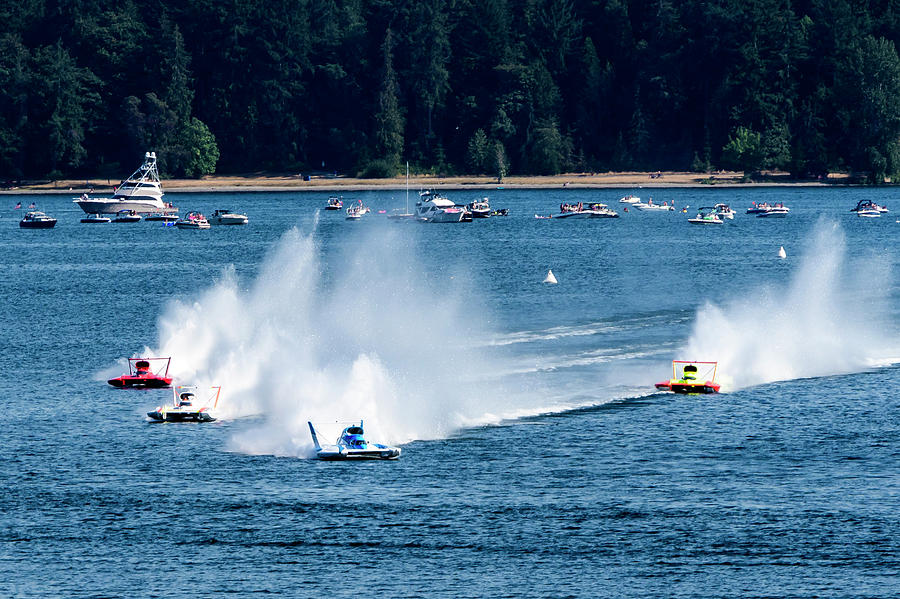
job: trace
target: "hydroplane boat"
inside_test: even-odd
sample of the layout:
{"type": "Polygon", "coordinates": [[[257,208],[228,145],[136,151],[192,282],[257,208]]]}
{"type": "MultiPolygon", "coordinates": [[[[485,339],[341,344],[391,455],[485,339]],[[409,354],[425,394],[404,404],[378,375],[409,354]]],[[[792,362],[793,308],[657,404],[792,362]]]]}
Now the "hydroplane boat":
{"type": "Polygon", "coordinates": [[[389,460],[400,458],[401,448],[368,442],[365,438],[362,419],[358,426],[354,424],[344,429],[334,445],[320,445],[315,428],[311,422],[308,423],[318,459],[327,460],[350,460],[373,459],[389,460]]]}
{"type": "Polygon", "coordinates": [[[129,358],[129,374],[109,379],[108,384],[118,388],[165,388],[170,386],[173,379],[167,375],[171,358],[129,358]],[[159,372],[152,372],[151,367],[151,362],[165,362],[165,369],[160,365],[159,372]]]}
{"type": "Polygon", "coordinates": [[[710,394],[719,392],[720,385],[714,381],[718,362],[688,361],[673,360],[673,376],[670,380],[656,383],[656,388],[663,391],[669,391],[680,394],[710,394]],[[698,378],[699,372],[698,366],[704,366],[703,377],[698,378]],[[708,375],[709,379],[705,380],[708,375]]]}
{"type": "Polygon", "coordinates": [[[211,415],[210,410],[215,409],[220,395],[221,386],[209,387],[214,393],[205,402],[197,398],[194,392],[197,388],[192,386],[180,386],[173,389],[173,406],[161,406],[147,413],[148,417],[155,421],[164,422],[211,422],[217,419],[211,415]]]}

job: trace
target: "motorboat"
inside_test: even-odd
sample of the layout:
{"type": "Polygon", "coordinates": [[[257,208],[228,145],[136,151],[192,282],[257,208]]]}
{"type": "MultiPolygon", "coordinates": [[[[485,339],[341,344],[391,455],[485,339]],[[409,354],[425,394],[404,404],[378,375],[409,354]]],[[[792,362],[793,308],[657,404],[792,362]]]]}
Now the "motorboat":
{"type": "Polygon", "coordinates": [[[126,209],[118,211],[112,222],[119,223],[131,223],[138,222],[142,219],[141,215],[137,214],[134,210],[129,209],[126,209]]]}
{"type": "Polygon", "coordinates": [[[179,220],[179,216],[173,212],[168,212],[164,213],[158,213],[148,214],[144,219],[148,221],[171,223],[173,224],[179,220]]]}
{"type": "Polygon", "coordinates": [[[639,202],[632,204],[632,207],[643,212],[673,212],[675,209],[673,205],[669,205],[667,201],[662,204],[654,203],[651,197],[649,198],[647,203],[639,202]]]}
{"type": "Polygon", "coordinates": [[[766,210],[756,213],[756,218],[784,218],[790,213],[790,209],[781,203],[777,203],[773,205],[768,206],[766,210]]]}
{"type": "Polygon", "coordinates": [[[879,205],[873,201],[869,200],[860,200],[855,208],[851,209],[851,212],[856,212],[858,217],[865,217],[872,218],[881,216],[884,213],[888,212],[887,208],[879,205]]]}
{"type": "Polygon", "coordinates": [[[462,222],[466,212],[464,208],[456,205],[451,201],[442,195],[427,190],[420,193],[419,198],[415,207],[415,214],[422,221],[434,223],[455,223],[462,222]]]}
{"type": "Polygon", "coordinates": [[[128,358],[129,374],[109,379],[107,384],[119,388],[165,388],[170,386],[173,379],[167,375],[171,358],[128,358]],[[156,373],[151,368],[151,363],[158,364],[156,373]]]}
{"type": "Polygon", "coordinates": [[[509,209],[507,208],[502,208],[500,209],[495,209],[491,211],[491,215],[494,216],[508,216],[509,214],[509,209]]]}
{"type": "Polygon", "coordinates": [[[197,387],[191,386],[178,386],[173,389],[173,404],[158,407],[146,414],[152,421],[165,422],[211,422],[217,420],[210,412],[216,408],[221,390],[220,385],[208,388],[213,392],[205,401],[196,396],[197,387]]]}
{"type": "Polygon", "coordinates": [[[175,222],[175,226],[181,229],[210,229],[210,224],[204,215],[198,212],[190,212],[184,217],[175,222]]]}
{"type": "Polygon", "coordinates": [[[171,212],[177,209],[163,201],[163,195],[157,165],[156,152],[146,152],[143,163],[131,176],[121,182],[114,190],[113,198],[92,198],[85,194],[73,200],[86,213],[116,214],[122,210],[133,210],[138,214],[171,212]]]}
{"type": "Polygon", "coordinates": [[[312,423],[308,422],[311,435],[316,452],[316,458],[324,460],[360,460],[369,459],[388,460],[400,458],[401,448],[376,443],[372,443],[365,439],[362,419],[357,427],[355,424],[344,428],[334,445],[320,445],[317,433],[312,423]]]}
{"type": "Polygon", "coordinates": [[[641,198],[636,196],[632,194],[630,194],[618,199],[619,203],[630,204],[635,205],[641,203],[641,198]]]}
{"type": "Polygon", "coordinates": [[[470,212],[473,218],[487,218],[491,216],[491,211],[488,197],[481,198],[483,199],[476,200],[466,205],[466,209],[470,212]]]}
{"type": "Polygon", "coordinates": [[[724,222],[716,212],[715,207],[701,207],[695,217],[687,220],[690,224],[709,225],[724,224],[724,222]]]}
{"type": "Polygon", "coordinates": [[[343,208],[343,204],[342,197],[334,196],[330,196],[325,207],[326,210],[340,210],[343,208]]]}
{"type": "Polygon", "coordinates": [[[97,213],[93,213],[95,214],[90,214],[85,217],[80,219],[80,223],[107,223],[112,222],[110,218],[97,213]]]}
{"type": "Polygon", "coordinates": [[[771,207],[768,203],[764,202],[762,203],[752,202],[751,207],[747,209],[746,214],[759,214],[768,211],[771,207]]]}
{"type": "Polygon", "coordinates": [[[583,209],[583,203],[561,203],[559,213],[550,216],[550,218],[584,218],[588,216],[583,209]]]}
{"type": "Polygon", "coordinates": [[[619,214],[609,208],[606,204],[594,202],[589,204],[583,211],[586,212],[589,218],[618,218],[619,214]]]}
{"type": "Polygon", "coordinates": [[[346,210],[346,220],[360,220],[365,213],[361,205],[350,205],[346,210]]]}
{"type": "Polygon", "coordinates": [[[662,391],[669,391],[679,394],[706,394],[719,393],[720,385],[714,381],[717,368],[717,362],[687,361],[673,360],[673,374],[671,380],[656,383],[655,387],[662,391]],[[703,368],[703,375],[701,376],[699,367],[703,368]]]}
{"type": "Polygon", "coordinates": [[[719,203],[714,206],[716,216],[717,215],[721,219],[726,219],[733,220],[735,215],[735,210],[731,209],[729,205],[724,203],[719,203]]]}
{"type": "Polygon", "coordinates": [[[51,217],[40,211],[30,211],[25,214],[19,224],[20,228],[46,229],[56,227],[57,219],[51,217]]]}
{"type": "Polygon", "coordinates": [[[237,213],[227,209],[216,209],[209,219],[210,224],[221,225],[243,225],[248,224],[249,220],[247,214],[237,213]]]}

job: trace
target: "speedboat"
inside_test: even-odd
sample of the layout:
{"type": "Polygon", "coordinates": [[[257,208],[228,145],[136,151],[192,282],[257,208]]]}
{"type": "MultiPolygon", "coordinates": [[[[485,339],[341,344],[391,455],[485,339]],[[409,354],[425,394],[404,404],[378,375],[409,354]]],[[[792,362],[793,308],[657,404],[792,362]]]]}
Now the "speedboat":
{"type": "Polygon", "coordinates": [[[618,213],[610,209],[606,204],[594,202],[589,204],[584,210],[590,218],[617,218],[619,217],[618,213]]]}
{"type": "Polygon", "coordinates": [[[120,223],[131,223],[138,222],[143,218],[133,210],[125,209],[117,212],[116,216],[113,220],[113,222],[120,223]]]}
{"type": "Polygon", "coordinates": [[[95,214],[90,214],[85,217],[80,219],[80,223],[107,223],[111,222],[111,218],[104,216],[100,214],[94,213],[95,214]]]}
{"type": "Polygon", "coordinates": [[[363,421],[361,420],[358,426],[354,424],[344,429],[334,445],[320,445],[316,431],[312,423],[308,423],[316,453],[318,458],[324,460],[350,460],[373,459],[389,460],[400,458],[401,448],[368,442],[364,437],[363,421]]]}
{"type": "Polygon", "coordinates": [[[209,229],[210,225],[206,218],[203,214],[196,212],[190,212],[185,217],[180,219],[175,222],[175,226],[182,229],[209,229]]]}
{"type": "Polygon", "coordinates": [[[508,216],[509,214],[509,209],[507,208],[502,208],[500,209],[496,209],[491,211],[491,215],[494,216],[508,216]]]}
{"type": "Polygon", "coordinates": [[[165,388],[170,386],[173,379],[167,375],[171,358],[128,358],[129,374],[109,379],[108,384],[118,388],[165,388]],[[157,373],[151,370],[151,361],[160,363],[165,362],[165,369],[160,365],[157,373]]]}
{"type": "Polygon", "coordinates": [[[169,223],[173,224],[179,220],[179,216],[173,212],[166,212],[164,213],[156,213],[147,215],[145,218],[146,221],[152,221],[169,223]]]}
{"type": "Polygon", "coordinates": [[[32,211],[26,213],[18,225],[22,228],[34,228],[43,229],[56,227],[57,219],[51,217],[40,211],[32,211]]]}
{"type": "Polygon", "coordinates": [[[361,205],[352,205],[346,209],[346,220],[360,220],[364,213],[361,205]]]}
{"type": "Polygon", "coordinates": [[[656,383],[656,388],[663,391],[669,391],[679,394],[706,394],[719,393],[720,385],[714,381],[718,362],[688,361],[673,360],[673,375],[670,380],[656,383]],[[703,366],[705,372],[702,377],[698,377],[699,373],[699,366],[703,366]],[[708,375],[709,379],[705,380],[708,375]]]}
{"type": "Polygon", "coordinates": [[[669,205],[667,201],[662,204],[655,204],[650,197],[647,203],[638,202],[631,205],[639,211],[644,211],[651,212],[656,211],[663,212],[674,211],[675,209],[673,205],[669,205]]]}
{"type": "Polygon", "coordinates": [[[205,400],[198,399],[195,392],[197,388],[192,386],[180,386],[173,389],[173,405],[159,406],[154,411],[147,412],[147,416],[154,421],[163,422],[211,422],[217,419],[210,413],[217,405],[221,389],[220,385],[209,388],[216,393],[205,400]]]}
{"type": "Polygon", "coordinates": [[[466,205],[466,209],[470,212],[473,218],[487,218],[491,216],[491,211],[488,198],[486,197],[479,200],[476,200],[466,205]]]}
{"type": "Polygon", "coordinates": [[[641,198],[633,195],[634,194],[629,194],[619,199],[619,203],[631,204],[635,205],[641,203],[641,198]]]}
{"type": "Polygon", "coordinates": [[[151,213],[162,213],[174,210],[173,206],[164,202],[157,166],[156,152],[146,152],[144,161],[134,173],[116,187],[112,198],[92,198],[85,194],[73,201],[87,214],[100,213],[115,214],[122,210],[133,210],[138,214],[151,213]]]}
{"type": "Polygon", "coordinates": [[[427,190],[420,193],[419,201],[416,202],[415,212],[416,216],[422,221],[434,223],[455,223],[462,222],[466,212],[464,207],[456,206],[452,201],[441,195],[427,190]]]}
{"type": "Polygon", "coordinates": [[[552,215],[552,218],[586,218],[590,216],[590,212],[584,209],[583,201],[578,203],[564,203],[560,205],[560,211],[557,215],[552,215]]]}
{"type": "Polygon", "coordinates": [[[736,212],[727,204],[719,203],[714,206],[716,216],[717,215],[721,219],[726,219],[733,220],[736,212]]]}
{"type": "Polygon", "coordinates": [[[249,220],[246,214],[237,213],[227,209],[216,209],[209,220],[210,224],[221,225],[247,225],[249,220]]]}
{"type": "Polygon", "coordinates": [[[325,209],[328,210],[342,210],[343,206],[342,198],[337,196],[329,196],[325,209]]]}
{"type": "Polygon", "coordinates": [[[756,213],[757,218],[783,218],[787,216],[790,211],[790,209],[781,203],[777,203],[768,207],[763,211],[756,213]]]}
{"type": "Polygon", "coordinates": [[[714,207],[701,207],[695,217],[687,220],[692,224],[707,225],[723,224],[724,222],[716,212],[714,207]]]}
{"type": "Polygon", "coordinates": [[[856,212],[858,217],[870,217],[868,218],[879,217],[881,214],[889,212],[887,208],[879,205],[873,201],[869,200],[860,200],[855,208],[851,209],[851,212],[856,212]]]}
{"type": "Polygon", "coordinates": [[[757,204],[756,202],[752,202],[752,206],[747,209],[746,214],[759,214],[767,211],[772,207],[767,203],[765,202],[757,204]]]}

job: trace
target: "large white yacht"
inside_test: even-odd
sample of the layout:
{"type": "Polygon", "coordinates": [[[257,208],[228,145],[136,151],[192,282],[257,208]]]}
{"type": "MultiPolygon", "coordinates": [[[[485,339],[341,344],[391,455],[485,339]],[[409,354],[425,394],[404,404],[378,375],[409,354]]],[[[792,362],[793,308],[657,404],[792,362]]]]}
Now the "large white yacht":
{"type": "Polygon", "coordinates": [[[420,219],[428,222],[441,223],[455,223],[462,222],[466,212],[463,207],[456,206],[452,201],[436,193],[427,190],[420,193],[420,198],[416,205],[416,216],[420,219]]]}
{"type": "Polygon", "coordinates": [[[85,194],[73,201],[87,214],[104,213],[117,213],[123,210],[132,210],[138,213],[157,213],[172,212],[176,209],[162,200],[163,192],[161,188],[155,152],[146,152],[143,163],[131,176],[116,187],[112,198],[92,198],[85,194]]]}

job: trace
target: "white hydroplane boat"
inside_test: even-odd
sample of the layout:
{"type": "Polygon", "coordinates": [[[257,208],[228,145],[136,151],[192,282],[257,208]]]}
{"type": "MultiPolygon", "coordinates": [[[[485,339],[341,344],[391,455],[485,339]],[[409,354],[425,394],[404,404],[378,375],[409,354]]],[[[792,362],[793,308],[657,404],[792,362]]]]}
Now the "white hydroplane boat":
{"type": "Polygon", "coordinates": [[[320,445],[315,428],[311,422],[308,423],[318,459],[329,460],[392,459],[398,459],[401,453],[401,448],[368,442],[364,437],[363,421],[361,420],[358,426],[353,425],[344,429],[334,445],[320,445]]]}

